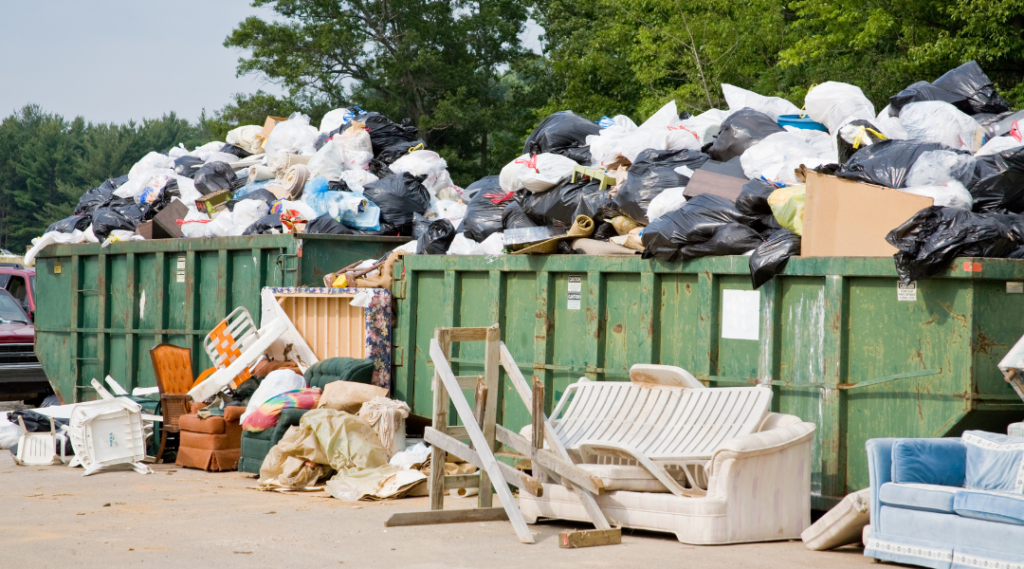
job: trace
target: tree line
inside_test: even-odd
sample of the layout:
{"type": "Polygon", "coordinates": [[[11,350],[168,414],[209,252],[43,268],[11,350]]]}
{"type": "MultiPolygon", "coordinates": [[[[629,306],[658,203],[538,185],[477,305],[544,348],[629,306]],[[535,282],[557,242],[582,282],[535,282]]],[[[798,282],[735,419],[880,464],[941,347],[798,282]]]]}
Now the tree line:
{"type": "Polygon", "coordinates": [[[224,137],[227,131],[240,124],[261,124],[265,116],[305,112],[317,123],[332,108],[355,105],[396,119],[411,118],[429,147],[445,157],[455,183],[463,185],[495,172],[520,153],[525,135],[548,113],[568,108],[593,120],[622,113],[640,121],[671,100],[691,114],[725,105],[719,84],[730,83],[766,95],[783,96],[800,106],[809,87],[830,79],[859,85],[880,110],[890,96],[917,80],[932,80],[961,63],[976,59],[1015,108],[1024,100],[1024,7],[1016,0],[906,0],[899,2],[848,0],[345,0],[254,0],[254,6],[270,6],[278,16],[269,22],[253,16],[241,22],[224,41],[225,47],[244,48],[250,55],[239,60],[238,74],[258,74],[284,88],[282,97],[261,92],[237,95],[223,108],[192,122],[169,113],[159,118],[124,124],[94,124],[81,117],[67,119],[30,104],[0,122],[0,247],[20,251],[53,221],[70,215],[80,195],[109,177],[122,175],[149,150],[165,151],[182,142],[188,148],[224,137]],[[542,28],[542,54],[523,46],[521,35],[530,20],[542,28]]]}

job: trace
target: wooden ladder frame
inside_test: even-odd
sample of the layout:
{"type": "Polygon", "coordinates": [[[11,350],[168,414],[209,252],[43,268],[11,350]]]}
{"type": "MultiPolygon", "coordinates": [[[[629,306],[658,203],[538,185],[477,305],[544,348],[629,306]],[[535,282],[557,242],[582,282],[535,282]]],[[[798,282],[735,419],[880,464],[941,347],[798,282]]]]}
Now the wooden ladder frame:
{"type": "Polygon", "coordinates": [[[595,526],[597,531],[562,533],[560,547],[573,547],[621,543],[620,529],[613,529],[593,496],[603,491],[602,481],[574,465],[544,414],[543,384],[535,380],[532,393],[510,353],[500,339],[500,328],[496,325],[484,328],[436,328],[429,352],[434,365],[432,427],[425,430],[425,442],[431,444],[430,511],[393,514],[386,522],[387,527],[412,525],[509,519],[522,543],[534,543],[533,537],[507,484],[512,485],[537,497],[543,496],[543,478],[551,478],[573,489],[595,526]],[[499,365],[503,368],[532,417],[534,433],[532,441],[496,424],[499,365]],[[451,343],[486,341],[483,376],[455,376],[450,367],[451,343]],[[531,459],[534,472],[542,472],[540,480],[497,460],[493,454],[497,440],[531,459]],[[474,509],[443,510],[444,494],[454,488],[479,488],[478,507],[474,509]],[[479,475],[447,476],[444,469],[447,452],[480,468],[479,475]],[[448,425],[449,401],[454,405],[462,426],[448,425]],[[472,411],[463,393],[467,389],[476,389],[475,405],[472,411]],[[492,508],[492,489],[498,493],[503,507],[492,508]],[[473,443],[472,449],[460,440],[467,438],[473,443]],[[545,440],[553,451],[542,448],[545,440]],[[503,479],[506,484],[490,482],[503,479]]]}

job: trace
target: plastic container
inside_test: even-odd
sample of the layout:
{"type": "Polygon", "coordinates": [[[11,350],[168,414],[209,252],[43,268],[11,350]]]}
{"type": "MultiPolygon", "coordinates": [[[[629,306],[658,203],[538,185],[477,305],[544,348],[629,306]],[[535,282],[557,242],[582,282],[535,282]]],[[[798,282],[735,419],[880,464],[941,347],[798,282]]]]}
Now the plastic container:
{"type": "Polygon", "coordinates": [[[780,115],[777,121],[778,124],[783,127],[790,126],[807,130],[816,130],[825,132],[829,132],[828,129],[824,124],[814,121],[805,115],[780,115]]]}

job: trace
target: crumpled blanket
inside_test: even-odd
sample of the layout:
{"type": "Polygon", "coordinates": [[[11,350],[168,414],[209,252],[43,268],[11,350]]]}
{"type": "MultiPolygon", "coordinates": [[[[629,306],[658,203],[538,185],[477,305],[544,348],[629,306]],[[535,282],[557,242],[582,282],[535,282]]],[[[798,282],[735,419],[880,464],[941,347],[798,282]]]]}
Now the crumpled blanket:
{"type": "Polygon", "coordinates": [[[398,498],[427,477],[417,471],[403,470],[388,464],[387,454],[374,429],[364,420],[356,415],[327,408],[312,410],[303,415],[299,426],[290,428],[283,438],[268,454],[260,470],[260,484],[301,488],[313,484],[326,473],[318,466],[326,466],[338,473],[326,485],[326,490],[334,497],[349,501],[398,498]]]}
{"type": "Polygon", "coordinates": [[[321,389],[313,387],[290,391],[274,396],[261,405],[256,411],[249,414],[243,419],[242,428],[247,431],[257,432],[276,427],[282,410],[290,408],[301,409],[312,409],[316,407],[320,399],[321,389]]]}

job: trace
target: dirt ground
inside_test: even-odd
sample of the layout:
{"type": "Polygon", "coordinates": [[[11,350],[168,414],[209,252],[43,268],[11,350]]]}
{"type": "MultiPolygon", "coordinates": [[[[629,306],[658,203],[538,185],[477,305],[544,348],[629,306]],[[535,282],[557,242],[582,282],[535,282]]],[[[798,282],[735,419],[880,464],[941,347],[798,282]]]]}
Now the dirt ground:
{"type": "MultiPolygon", "coordinates": [[[[139,567],[262,567],[285,568],[333,567],[443,569],[517,567],[629,568],[639,561],[645,567],[686,567],[690,569],[739,567],[839,569],[872,565],[857,547],[826,553],[807,551],[799,541],[731,546],[696,547],[680,544],[672,535],[624,530],[622,545],[572,550],[559,549],[556,534],[567,528],[586,528],[549,521],[532,526],[537,543],[521,545],[508,522],[495,522],[390,528],[383,525],[391,513],[429,509],[427,498],[413,498],[381,503],[343,502],[325,495],[288,495],[254,490],[257,481],[241,472],[212,473],[154,464],[155,474],[141,475],[129,470],[108,470],[83,478],[81,468],[15,466],[8,451],[0,449],[0,568],[80,568],[139,567]]],[[[476,498],[446,499],[446,507],[472,507],[476,498]]]]}

